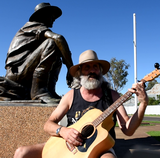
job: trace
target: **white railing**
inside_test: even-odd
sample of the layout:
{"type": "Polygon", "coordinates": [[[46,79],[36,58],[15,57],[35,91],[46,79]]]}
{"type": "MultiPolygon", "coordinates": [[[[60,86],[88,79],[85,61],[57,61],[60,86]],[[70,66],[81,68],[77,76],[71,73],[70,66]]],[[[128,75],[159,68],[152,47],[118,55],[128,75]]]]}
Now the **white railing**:
{"type": "MultiPolygon", "coordinates": [[[[145,114],[150,115],[160,115],[160,105],[148,105],[146,109],[145,114]]],[[[135,106],[124,106],[128,114],[134,114],[136,110],[135,106]]]]}

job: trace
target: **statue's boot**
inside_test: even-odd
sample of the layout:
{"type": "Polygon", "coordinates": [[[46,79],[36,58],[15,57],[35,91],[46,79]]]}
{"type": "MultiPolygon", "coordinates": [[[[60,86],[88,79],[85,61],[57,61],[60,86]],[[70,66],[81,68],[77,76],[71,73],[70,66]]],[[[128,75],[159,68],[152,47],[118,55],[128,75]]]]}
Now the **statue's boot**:
{"type": "Polygon", "coordinates": [[[47,87],[53,98],[57,99],[61,99],[61,95],[60,97],[56,92],[55,88],[56,86],[56,82],[58,81],[58,77],[61,69],[62,63],[62,61],[61,60],[57,60],[55,64],[52,66],[52,70],[50,71],[49,76],[48,87],[47,87]]]}
{"type": "Polygon", "coordinates": [[[32,82],[31,95],[32,100],[41,100],[43,102],[47,103],[51,103],[55,104],[59,103],[60,99],[61,99],[60,97],[52,96],[52,95],[49,91],[47,87],[48,80],[46,79],[48,79],[46,75],[45,76],[41,74],[39,74],[35,71],[34,73],[32,82]],[[42,77],[43,76],[45,77],[42,77]]]}

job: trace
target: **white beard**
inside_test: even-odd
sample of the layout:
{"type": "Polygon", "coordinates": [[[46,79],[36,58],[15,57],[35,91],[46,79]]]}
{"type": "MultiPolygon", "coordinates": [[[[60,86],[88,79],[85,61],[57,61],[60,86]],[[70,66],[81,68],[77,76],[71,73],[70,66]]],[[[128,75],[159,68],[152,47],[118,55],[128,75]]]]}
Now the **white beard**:
{"type": "Polygon", "coordinates": [[[92,90],[100,87],[103,81],[103,77],[101,76],[99,76],[99,79],[92,78],[90,81],[89,76],[85,76],[81,75],[80,77],[81,81],[80,82],[83,87],[89,90],[92,90]]]}

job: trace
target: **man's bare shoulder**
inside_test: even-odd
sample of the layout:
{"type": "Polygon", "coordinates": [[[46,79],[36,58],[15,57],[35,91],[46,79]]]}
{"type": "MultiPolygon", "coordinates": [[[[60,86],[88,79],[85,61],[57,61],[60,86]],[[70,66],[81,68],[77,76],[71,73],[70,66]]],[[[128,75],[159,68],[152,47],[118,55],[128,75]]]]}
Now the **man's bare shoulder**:
{"type": "Polygon", "coordinates": [[[64,104],[66,104],[70,107],[72,103],[73,100],[74,90],[72,89],[66,93],[62,98],[60,104],[66,103],[64,104]]]}
{"type": "Polygon", "coordinates": [[[74,90],[75,89],[72,89],[66,93],[63,97],[67,98],[66,97],[68,98],[70,96],[71,97],[72,96],[73,98],[74,90]]]}

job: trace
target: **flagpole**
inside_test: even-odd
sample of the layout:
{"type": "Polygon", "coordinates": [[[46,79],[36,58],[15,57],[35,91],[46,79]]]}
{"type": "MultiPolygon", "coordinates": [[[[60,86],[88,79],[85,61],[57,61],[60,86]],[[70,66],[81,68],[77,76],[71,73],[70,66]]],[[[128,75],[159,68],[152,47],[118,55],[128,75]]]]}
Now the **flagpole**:
{"type": "MultiPolygon", "coordinates": [[[[136,15],[134,12],[133,17],[133,25],[134,39],[133,44],[134,42],[134,79],[135,81],[133,82],[137,83],[137,50],[136,35],[136,15]]],[[[137,97],[135,94],[135,108],[137,111],[137,97]]]]}

